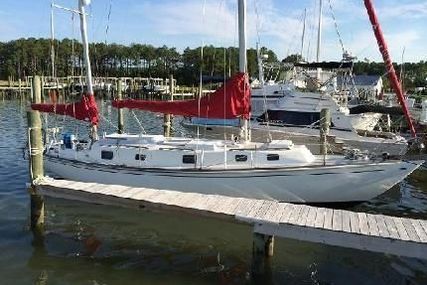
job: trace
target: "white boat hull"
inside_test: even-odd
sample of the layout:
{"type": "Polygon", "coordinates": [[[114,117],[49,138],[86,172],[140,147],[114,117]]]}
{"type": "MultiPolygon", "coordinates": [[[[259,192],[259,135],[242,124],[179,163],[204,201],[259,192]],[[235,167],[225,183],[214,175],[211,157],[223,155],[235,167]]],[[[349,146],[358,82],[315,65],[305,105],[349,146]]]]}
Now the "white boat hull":
{"type": "Polygon", "coordinates": [[[383,193],[402,180],[418,167],[420,163],[393,161],[378,163],[365,163],[350,165],[339,165],[327,167],[321,166],[316,166],[301,168],[263,169],[237,170],[170,170],[137,168],[80,162],[45,156],[45,166],[47,171],[60,177],[77,181],[150,188],[231,196],[276,200],[286,202],[309,203],[353,202],[369,200],[383,193]]]}

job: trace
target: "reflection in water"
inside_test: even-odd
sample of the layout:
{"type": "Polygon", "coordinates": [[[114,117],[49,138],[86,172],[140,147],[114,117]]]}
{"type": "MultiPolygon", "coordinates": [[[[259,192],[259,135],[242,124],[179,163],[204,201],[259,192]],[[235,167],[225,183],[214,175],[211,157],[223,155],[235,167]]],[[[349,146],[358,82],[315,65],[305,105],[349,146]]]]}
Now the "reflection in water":
{"type": "MultiPolygon", "coordinates": [[[[86,204],[55,199],[46,199],[46,217],[47,227],[43,239],[38,239],[28,231],[29,199],[24,187],[28,177],[28,166],[21,156],[26,140],[25,130],[26,126],[25,109],[19,102],[6,101],[0,103],[0,225],[0,272],[1,284],[194,284],[247,284],[252,282],[262,284],[427,284],[427,262],[423,261],[284,239],[275,239],[275,255],[271,260],[270,275],[251,281],[249,275],[252,244],[252,229],[248,226],[186,215],[165,214],[86,204]]],[[[355,206],[354,210],[414,217],[427,219],[427,170],[415,171],[405,182],[372,201],[355,206]]],[[[46,119],[50,126],[65,126],[65,130],[86,133],[87,128],[83,123],[61,117],[50,116],[46,119]]],[[[162,118],[143,112],[135,112],[148,132],[162,133],[162,118]]],[[[140,128],[130,113],[126,112],[126,124],[128,132],[139,132],[140,128]]],[[[103,116],[112,119],[111,124],[115,125],[115,110],[102,103],[103,116]]],[[[101,129],[107,132],[114,131],[113,127],[103,119],[101,129]]],[[[183,133],[179,125],[179,120],[175,120],[174,128],[177,134],[183,133]]]]}

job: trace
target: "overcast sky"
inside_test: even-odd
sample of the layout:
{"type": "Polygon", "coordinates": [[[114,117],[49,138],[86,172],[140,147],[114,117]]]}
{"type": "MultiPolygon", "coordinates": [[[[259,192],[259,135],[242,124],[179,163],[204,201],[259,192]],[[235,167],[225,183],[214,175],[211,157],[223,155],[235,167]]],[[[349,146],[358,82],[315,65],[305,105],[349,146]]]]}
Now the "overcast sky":
{"type": "MultiPolygon", "coordinates": [[[[188,46],[193,47],[199,46],[203,43],[219,46],[237,46],[237,21],[236,16],[237,0],[93,0],[89,10],[89,37],[91,41],[113,42],[125,44],[136,43],[145,43],[157,46],[166,45],[181,50],[188,46]],[[111,15],[108,19],[111,4],[111,15]],[[109,32],[105,33],[108,24],[109,32]]],[[[304,9],[307,9],[307,23],[304,56],[313,61],[315,54],[318,4],[319,0],[248,0],[248,24],[249,46],[254,47],[258,38],[261,44],[274,50],[281,59],[289,54],[300,52],[304,9]]],[[[366,59],[380,61],[380,56],[370,24],[362,0],[323,0],[323,36],[321,54],[321,60],[337,60],[341,58],[341,47],[334,23],[333,14],[335,14],[336,21],[345,48],[361,60],[366,59]],[[331,3],[333,15],[330,8],[331,3]]],[[[400,62],[404,48],[404,60],[415,62],[427,59],[427,0],[373,0],[394,61],[400,62]]],[[[50,0],[1,0],[0,13],[0,41],[6,41],[24,37],[50,37],[50,0]]],[[[77,17],[74,24],[69,13],[56,10],[55,15],[56,38],[79,37],[77,17]]],[[[58,4],[69,7],[77,7],[77,0],[54,0],[58,4]]]]}

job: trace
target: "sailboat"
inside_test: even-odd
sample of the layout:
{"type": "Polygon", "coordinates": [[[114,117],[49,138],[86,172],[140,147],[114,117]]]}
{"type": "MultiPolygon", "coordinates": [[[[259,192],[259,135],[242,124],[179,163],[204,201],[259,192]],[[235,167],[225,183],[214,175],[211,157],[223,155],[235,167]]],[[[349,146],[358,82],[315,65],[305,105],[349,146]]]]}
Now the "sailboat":
{"type": "Polygon", "coordinates": [[[247,122],[250,116],[250,92],[248,76],[246,72],[246,0],[238,0],[239,16],[239,72],[217,91],[207,97],[186,101],[163,102],[136,100],[126,100],[116,101],[112,104],[118,108],[134,108],[166,113],[198,115],[210,118],[226,118],[239,117],[241,121],[241,134],[237,140],[215,140],[174,137],[165,137],[161,135],[123,134],[110,134],[98,139],[96,135],[96,127],[98,123],[98,114],[91,87],[92,81],[91,77],[84,8],[84,1],[80,0],[79,4],[88,90],[81,102],[65,105],[35,104],[31,107],[36,110],[69,115],[75,118],[90,121],[92,128],[92,140],[88,142],[78,140],[74,135],[64,134],[62,140],[47,142],[44,159],[46,170],[60,177],[85,182],[95,182],[114,185],[122,185],[179,191],[276,200],[280,201],[304,203],[352,202],[369,200],[385,192],[419,167],[421,162],[411,162],[370,158],[363,156],[348,158],[341,156],[315,156],[303,145],[294,145],[290,140],[274,140],[263,143],[251,142],[247,122]]]}

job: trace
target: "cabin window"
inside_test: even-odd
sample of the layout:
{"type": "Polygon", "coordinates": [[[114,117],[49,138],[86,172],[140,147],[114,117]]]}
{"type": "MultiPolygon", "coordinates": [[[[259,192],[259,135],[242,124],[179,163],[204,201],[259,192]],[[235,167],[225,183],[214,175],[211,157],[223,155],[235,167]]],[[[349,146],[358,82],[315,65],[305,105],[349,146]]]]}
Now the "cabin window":
{"type": "Polygon", "coordinates": [[[267,161],[278,161],[279,159],[279,154],[267,154],[267,161]]]}
{"type": "Polygon", "coordinates": [[[142,154],[136,154],[135,156],[135,160],[145,161],[146,159],[146,155],[142,154]]]}
{"type": "Polygon", "coordinates": [[[243,155],[239,154],[241,155],[235,155],[235,161],[238,162],[246,162],[248,158],[247,155],[243,155]]]}
{"type": "Polygon", "coordinates": [[[110,160],[114,159],[113,158],[113,152],[111,151],[107,151],[103,150],[102,152],[101,150],[101,159],[110,160]]]}
{"type": "Polygon", "coordinates": [[[182,163],[187,164],[192,164],[196,163],[196,155],[183,155],[182,159],[182,163]]]}

